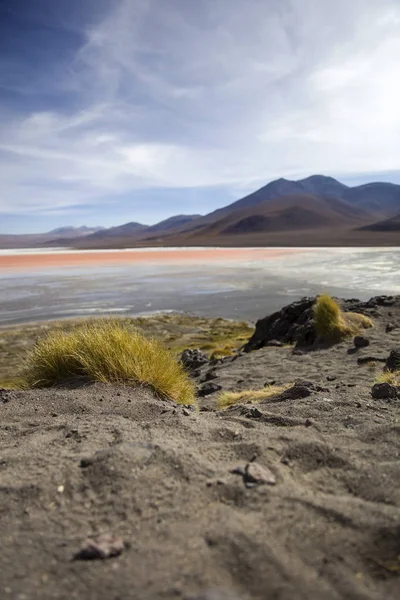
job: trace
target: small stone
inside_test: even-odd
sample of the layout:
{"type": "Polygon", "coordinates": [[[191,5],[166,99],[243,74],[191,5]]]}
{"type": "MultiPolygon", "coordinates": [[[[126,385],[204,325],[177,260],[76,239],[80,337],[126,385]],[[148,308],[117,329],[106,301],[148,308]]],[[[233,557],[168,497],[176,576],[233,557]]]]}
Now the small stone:
{"type": "Polygon", "coordinates": [[[373,386],[371,390],[372,397],[375,399],[392,399],[396,398],[400,391],[400,389],[388,383],[378,383],[373,386]]]}
{"type": "Polygon", "coordinates": [[[124,542],[118,537],[106,534],[104,534],[96,537],[87,539],[82,547],[74,556],[74,560],[82,560],[105,559],[118,556],[124,551],[124,542]]]}
{"type": "Polygon", "coordinates": [[[215,370],[213,369],[206,373],[204,377],[204,381],[207,382],[213,380],[217,378],[217,374],[215,370]]]}
{"type": "Polygon", "coordinates": [[[276,380],[274,379],[269,379],[265,381],[264,386],[265,387],[267,387],[272,386],[276,384],[276,380]]]}
{"type": "Polygon", "coordinates": [[[57,487],[57,492],[61,494],[63,493],[65,488],[63,487],[65,486],[61,485],[57,487]]]}
{"type": "Polygon", "coordinates": [[[361,348],[368,347],[370,344],[370,342],[366,337],[362,336],[355,336],[353,342],[355,347],[357,348],[361,348]]]}
{"type": "Polygon", "coordinates": [[[276,477],[269,468],[260,465],[254,462],[251,462],[246,465],[245,470],[245,483],[261,484],[276,485],[276,477]]]}
{"type": "Polygon", "coordinates": [[[263,413],[256,407],[252,407],[247,413],[246,411],[246,417],[249,418],[259,418],[261,417],[263,413]]]}
{"type": "Polygon", "coordinates": [[[207,355],[199,349],[185,349],[181,356],[181,362],[185,367],[191,371],[199,369],[200,367],[209,362],[207,355]]]}
{"type": "Polygon", "coordinates": [[[385,328],[386,333],[389,333],[396,329],[398,326],[396,324],[392,323],[388,323],[386,326],[386,330],[385,328]]]}
{"type": "Polygon", "coordinates": [[[306,427],[308,427],[312,426],[313,422],[309,419],[306,419],[305,424],[306,427]]]}
{"type": "Polygon", "coordinates": [[[334,375],[329,375],[326,377],[327,381],[334,381],[338,378],[334,375]]]}
{"type": "Polygon", "coordinates": [[[270,340],[264,345],[267,347],[283,347],[284,344],[280,341],[276,340],[270,340]]]}
{"type": "Polygon", "coordinates": [[[183,415],[186,416],[190,416],[190,413],[185,407],[182,411],[183,415]]]}
{"type": "Polygon", "coordinates": [[[294,351],[293,349],[292,355],[298,356],[302,356],[305,355],[305,352],[299,349],[295,349],[294,351]]]}

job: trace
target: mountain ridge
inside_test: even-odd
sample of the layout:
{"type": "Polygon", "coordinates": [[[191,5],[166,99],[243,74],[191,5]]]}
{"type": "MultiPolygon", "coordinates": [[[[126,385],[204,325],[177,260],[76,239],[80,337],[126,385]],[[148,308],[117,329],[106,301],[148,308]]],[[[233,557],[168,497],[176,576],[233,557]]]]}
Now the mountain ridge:
{"type": "Polygon", "coordinates": [[[373,234],[378,232],[382,236],[397,231],[396,216],[400,214],[400,185],[383,182],[374,182],[351,187],[332,177],[316,174],[296,181],[282,178],[273,181],[232,203],[204,215],[175,215],[151,226],[133,222],[114,227],[101,229],[84,236],[84,226],[76,229],[73,237],[60,240],[60,232],[69,228],[58,228],[52,232],[58,232],[55,239],[49,239],[51,232],[38,236],[15,236],[0,236],[0,247],[15,247],[18,237],[20,243],[54,245],[59,245],[61,240],[66,246],[83,248],[144,246],[159,245],[226,244],[228,239],[234,244],[245,245],[278,243],[280,234],[282,243],[293,242],[288,235],[293,231],[300,243],[313,244],[308,235],[324,238],[324,232],[329,232],[327,243],[337,243],[339,237],[351,241],[354,236],[370,245],[374,243],[373,234]],[[385,222],[393,219],[392,225],[385,222]]]}

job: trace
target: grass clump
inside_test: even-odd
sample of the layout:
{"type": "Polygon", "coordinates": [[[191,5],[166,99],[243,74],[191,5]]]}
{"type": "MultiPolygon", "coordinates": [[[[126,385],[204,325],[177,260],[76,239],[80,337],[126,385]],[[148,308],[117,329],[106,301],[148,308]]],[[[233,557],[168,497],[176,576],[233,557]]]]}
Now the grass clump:
{"type": "Polygon", "coordinates": [[[332,342],[339,341],[349,336],[357,334],[364,328],[368,328],[373,326],[372,320],[364,315],[350,312],[342,312],[340,305],[330,296],[325,294],[318,297],[314,307],[314,316],[317,334],[319,338],[325,341],[332,342]]]}
{"type": "Polygon", "coordinates": [[[395,386],[400,386],[400,370],[396,370],[398,371],[387,371],[383,373],[376,379],[375,383],[388,383],[395,386]]]}
{"type": "Polygon", "coordinates": [[[59,330],[52,330],[44,337],[40,339],[28,355],[23,380],[23,387],[34,388],[49,387],[74,383],[95,382],[127,384],[136,387],[142,386],[150,389],[160,397],[170,398],[181,404],[194,403],[195,387],[182,366],[160,341],[146,337],[128,324],[117,319],[105,319],[90,322],[69,331],[59,330]]]}
{"type": "Polygon", "coordinates": [[[268,386],[261,390],[246,390],[239,392],[233,392],[227,391],[220,394],[218,398],[218,409],[225,409],[238,404],[249,403],[257,403],[277,396],[290,387],[290,385],[285,385],[283,386],[268,386]]]}
{"type": "Polygon", "coordinates": [[[230,346],[224,346],[226,347],[217,348],[213,351],[210,357],[211,360],[213,360],[231,356],[233,356],[234,352],[230,346]]]}

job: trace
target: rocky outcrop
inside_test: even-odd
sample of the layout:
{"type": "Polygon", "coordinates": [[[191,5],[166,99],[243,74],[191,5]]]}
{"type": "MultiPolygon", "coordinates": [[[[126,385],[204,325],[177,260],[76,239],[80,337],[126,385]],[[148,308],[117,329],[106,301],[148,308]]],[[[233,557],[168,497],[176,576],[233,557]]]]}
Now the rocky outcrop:
{"type": "Polygon", "coordinates": [[[255,332],[243,349],[246,353],[266,346],[272,341],[279,341],[285,343],[296,343],[299,345],[311,345],[314,343],[316,336],[313,317],[313,306],[315,301],[315,297],[306,297],[298,301],[290,304],[273,314],[257,321],[255,332]]]}
{"type": "MultiPolygon", "coordinates": [[[[314,320],[313,307],[317,297],[305,297],[286,306],[271,315],[257,321],[255,332],[243,349],[246,353],[271,345],[276,345],[276,342],[294,344],[298,346],[311,346],[315,344],[317,337],[314,320]]],[[[356,312],[371,317],[380,317],[380,308],[386,307],[400,308],[400,296],[376,296],[365,302],[355,299],[336,299],[344,312],[356,312]]]]}

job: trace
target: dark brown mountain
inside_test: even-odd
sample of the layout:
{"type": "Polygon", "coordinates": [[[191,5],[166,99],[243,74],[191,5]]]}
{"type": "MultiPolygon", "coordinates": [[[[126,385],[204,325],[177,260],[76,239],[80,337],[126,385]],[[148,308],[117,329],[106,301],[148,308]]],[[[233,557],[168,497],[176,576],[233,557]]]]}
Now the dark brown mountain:
{"type": "Polygon", "coordinates": [[[373,224],[365,226],[361,229],[365,231],[378,232],[400,232],[400,213],[395,216],[373,224]]]}

